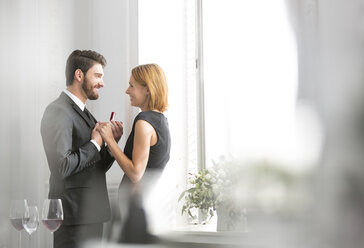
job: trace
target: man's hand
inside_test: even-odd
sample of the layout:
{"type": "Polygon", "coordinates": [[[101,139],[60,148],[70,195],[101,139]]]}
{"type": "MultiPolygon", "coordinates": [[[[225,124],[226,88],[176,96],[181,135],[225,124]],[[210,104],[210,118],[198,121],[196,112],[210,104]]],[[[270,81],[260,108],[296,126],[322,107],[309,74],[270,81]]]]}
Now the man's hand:
{"type": "Polygon", "coordinates": [[[91,135],[91,139],[95,141],[100,147],[104,144],[104,142],[101,135],[100,134],[97,130],[99,127],[99,123],[96,123],[96,124],[93,130],[92,131],[91,135]]]}
{"type": "Polygon", "coordinates": [[[112,125],[111,125],[113,136],[116,142],[118,143],[121,138],[123,134],[123,123],[120,121],[111,121],[112,125]]]}

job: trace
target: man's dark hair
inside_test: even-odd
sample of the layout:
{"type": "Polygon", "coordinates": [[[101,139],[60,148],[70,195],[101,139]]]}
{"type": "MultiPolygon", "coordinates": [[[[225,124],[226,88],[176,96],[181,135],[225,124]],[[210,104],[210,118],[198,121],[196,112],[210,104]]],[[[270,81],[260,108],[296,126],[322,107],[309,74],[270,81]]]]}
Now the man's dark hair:
{"type": "Polygon", "coordinates": [[[65,73],[66,75],[66,84],[67,86],[72,85],[74,77],[74,74],[77,69],[79,69],[86,75],[87,71],[95,64],[93,63],[100,63],[104,68],[106,65],[106,59],[100,54],[94,51],[90,50],[74,50],[69,56],[67,60],[65,73]]]}

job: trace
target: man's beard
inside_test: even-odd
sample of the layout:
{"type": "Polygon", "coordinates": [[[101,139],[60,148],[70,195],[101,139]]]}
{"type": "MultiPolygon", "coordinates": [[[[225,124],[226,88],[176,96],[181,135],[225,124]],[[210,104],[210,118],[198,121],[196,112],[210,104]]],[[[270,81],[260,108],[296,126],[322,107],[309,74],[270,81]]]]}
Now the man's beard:
{"type": "Polygon", "coordinates": [[[99,96],[98,93],[93,91],[94,88],[85,77],[84,80],[84,82],[82,84],[82,88],[85,93],[87,97],[87,99],[94,100],[98,99],[99,96]]]}

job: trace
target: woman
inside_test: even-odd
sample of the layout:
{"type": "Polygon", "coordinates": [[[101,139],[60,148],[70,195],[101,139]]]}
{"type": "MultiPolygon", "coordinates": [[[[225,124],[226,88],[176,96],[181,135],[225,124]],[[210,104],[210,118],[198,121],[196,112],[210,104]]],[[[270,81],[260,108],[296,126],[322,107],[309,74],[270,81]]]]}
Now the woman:
{"type": "Polygon", "coordinates": [[[125,172],[119,188],[119,203],[122,216],[127,213],[125,211],[128,200],[127,196],[132,193],[131,191],[136,190],[134,186],[138,183],[142,188],[143,193],[151,188],[163,170],[169,159],[171,142],[167,118],[162,113],[167,109],[168,101],[168,88],[165,76],[163,70],[156,64],[139,65],[132,70],[128,89],[126,91],[130,98],[131,105],[140,108],[141,112],[136,117],[133,123],[132,130],[128,138],[123,152],[113,138],[111,123],[100,123],[97,128],[120,167],[125,172]]]}
{"type": "Polygon", "coordinates": [[[155,170],[162,170],[165,166],[169,159],[170,147],[170,136],[167,118],[162,113],[166,111],[168,103],[168,88],[165,76],[163,70],[156,64],[139,65],[132,70],[128,89],[126,91],[130,98],[131,105],[140,108],[141,112],[137,115],[134,121],[131,132],[128,138],[123,152],[115,141],[110,123],[100,123],[97,129],[121,168],[125,174],[122,181],[128,181],[135,184],[141,180],[146,170],[154,169],[155,170]]]}

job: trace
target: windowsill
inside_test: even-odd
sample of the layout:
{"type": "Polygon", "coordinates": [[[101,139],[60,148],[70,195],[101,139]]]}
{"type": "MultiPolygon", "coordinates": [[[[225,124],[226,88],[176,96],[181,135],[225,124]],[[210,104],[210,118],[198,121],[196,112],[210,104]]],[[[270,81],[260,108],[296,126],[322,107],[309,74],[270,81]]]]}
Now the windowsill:
{"type": "Polygon", "coordinates": [[[209,230],[209,227],[203,228],[204,227],[195,228],[191,228],[194,230],[186,230],[174,231],[164,235],[161,235],[160,238],[166,243],[168,247],[173,247],[174,244],[179,244],[179,247],[222,247],[227,248],[244,247],[247,243],[247,245],[251,245],[253,243],[249,237],[248,233],[238,232],[224,232],[216,231],[216,225],[214,230],[209,230]]]}
{"type": "Polygon", "coordinates": [[[173,228],[172,232],[216,232],[216,219],[215,221],[214,218],[212,220],[206,224],[188,224],[180,226],[173,228]]]}
{"type": "Polygon", "coordinates": [[[177,227],[172,231],[175,232],[216,232],[216,225],[187,225],[185,226],[177,227]]]}
{"type": "Polygon", "coordinates": [[[174,229],[170,231],[157,236],[162,239],[164,244],[167,244],[167,247],[175,247],[178,243],[178,247],[222,247],[226,248],[233,247],[242,247],[241,244],[249,244],[253,243],[250,237],[251,233],[247,232],[233,231],[217,231],[216,217],[214,217],[206,224],[189,224],[173,228],[174,229]]]}
{"type": "MultiPolygon", "coordinates": [[[[110,243],[104,244],[104,248],[144,248],[146,247],[153,248],[211,248],[209,247],[220,248],[227,248],[256,247],[256,242],[249,237],[248,233],[234,232],[227,232],[205,231],[207,230],[197,231],[195,228],[192,232],[188,230],[186,231],[173,231],[157,236],[160,238],[160,242],[155,244],[142,244],[110,243]]],[[[91,248],[95,248],[98,246],[86,246],[91,248]]]]}

